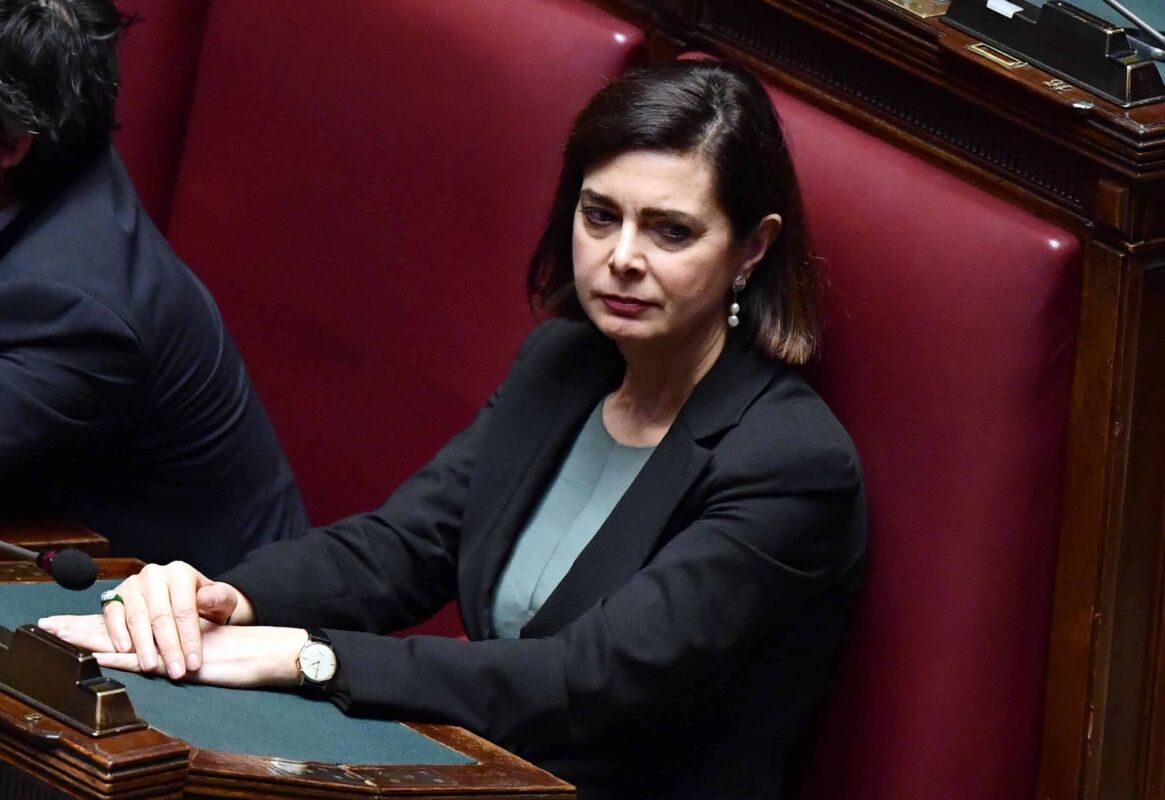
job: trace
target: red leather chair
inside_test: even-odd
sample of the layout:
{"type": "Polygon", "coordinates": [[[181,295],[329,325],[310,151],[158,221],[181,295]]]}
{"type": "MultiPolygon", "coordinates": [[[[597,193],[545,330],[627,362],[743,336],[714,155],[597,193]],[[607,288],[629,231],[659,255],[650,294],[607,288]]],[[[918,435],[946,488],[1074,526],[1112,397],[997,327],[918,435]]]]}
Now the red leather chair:
{"type": "Polygon", "coordinates": [[[582,3],[547,0],[432,2],[425,0],[365,0],[336,7],[268,0],[232,0],[212,4],[201,47],[197,82],[168,235],[175,247],[210,287],[238,341],[292,461],[313,520],[320,523],[373,507],[471,417],[506,370],[521,337],[532,324],[524,301],[523,274],[545,214],[569,120],[587,96],[640,54],[640,32],[582,3]]]}
{"type": "Polygon", "coordinates": [[[814,242],[829,284],[823,358],[813,371],[815,383],[854,437],[864,465],[870,515],[870,546],[867,579],[840,671],[813,746],[804,798],[819,800],[1028,800],[1035,795],[1044,682],[1080,285],[1078,244],[1071,236],[779,90],[770,92],[782,115],[803,189],[814,242]]]}
{"type": "Polygon", "coordinates": [[[181,157],[203,30],[210,0],[117,0],[118,9],[134,19],[120,47],[119,56],[121,71],[118,113],[120,128],[115,136],[115,143],[134,181],[145,207],[160,229],[166,230],[178,167],[181,157]]]}

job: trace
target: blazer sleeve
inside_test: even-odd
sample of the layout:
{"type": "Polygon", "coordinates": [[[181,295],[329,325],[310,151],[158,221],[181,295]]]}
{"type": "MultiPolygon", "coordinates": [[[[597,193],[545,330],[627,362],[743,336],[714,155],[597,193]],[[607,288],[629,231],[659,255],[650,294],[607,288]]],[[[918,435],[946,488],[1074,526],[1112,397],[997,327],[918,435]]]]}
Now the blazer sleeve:
{"type": "MultiPolygon", "coordinates": [[[[717,475],[709,483],[701,512],[620,589],[548,638],[467,642],[426,635],[398,639],[330,629],[343,674],[333,700],[349,713],[452,722],[502,742],[593,741],[615,726],[681,699],[700,683],[742,662],[756,645],[854,572],[865,545],[859,469],[851,448],[842,442],[796,434],[774,442],[762,413],[756,425],[740,425],[717,446],[717,475]]],[[[267,624],[303,624],[281,612],[267,624]]]]}
{"type": "MultiPolygon", "coordinates": [[[[402,483],[376,511],[350,517],[329,526],[313,530],[298,540],[275,542],[252,551],[242,562],[218,577],[242,590],[252,600],[261,624],[296,624],[306,627],[333,627],[377,633],[416,625],[457,596],[457,559],[462,518],[478,447],[498,398],[507,390],[508,378],[492,395],[469,426],[446,444],[426,466],[402,483]]],[[[544,332],[543,325],[526,337],[515,359],[516,368],[544,332]]]]}
{"type": "Polygon", "coordinates": [[[85,441],[122,414],[126,403],[140,374],[142,360],[139,342],[129,324],[101,302],[70,286],[46,282],[13,280],[0,284],[0,476],[13,471],[40,452],[85,441]]]}

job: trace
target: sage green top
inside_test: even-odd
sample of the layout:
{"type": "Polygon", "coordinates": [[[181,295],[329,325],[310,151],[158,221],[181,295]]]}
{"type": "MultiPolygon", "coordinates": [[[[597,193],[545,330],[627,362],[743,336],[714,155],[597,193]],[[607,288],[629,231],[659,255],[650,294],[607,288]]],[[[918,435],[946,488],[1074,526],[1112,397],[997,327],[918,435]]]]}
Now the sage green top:
{"type": "Polygon", "coordinates": [[[535,614],[564,577],[578,556],[602,525],[655,448],[620,445],[607,431],[602,420],[603,401],[599,402],[585,423],[548,490],[518,539],[496,589],[492,611],[494,632],[501,638],[517,638],[522,628],[535,614]]]}

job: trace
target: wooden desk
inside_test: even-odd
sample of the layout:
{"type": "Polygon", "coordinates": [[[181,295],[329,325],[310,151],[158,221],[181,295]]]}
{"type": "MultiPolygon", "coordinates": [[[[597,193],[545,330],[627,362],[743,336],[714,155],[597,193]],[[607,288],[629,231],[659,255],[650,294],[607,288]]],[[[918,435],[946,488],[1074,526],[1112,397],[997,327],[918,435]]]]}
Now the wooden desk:
{"type": "MultiPolygon", "coordinates": [[[[109,548],[109,540],[77,523],[62,521],[39,521],[34,523],[0,523],[0,540],[34,550],[42,551],[47,549],[70,547],[78,549],[95,557],[107,555],[109,548]]],[[[0,552],[0,562],[6,560],[6,555],[0,552]]]]}
{"type": "MultiPolygon", "coordinates": [[[[65,797],[102,798],[223,797],[358,797],[523,798],[527,800],[564,800],[575,796],[572,787],[483,739],[455,726],[407,723],[406,727],[471,759],[471,763],[460,765],[347,765],[282,760],[274,758],[203,751],[153,728],[95,739],[39,714],[31,706],[0,692],[0,797],[18,797],[36,800],[65,797]]],[[[30,563],[0,563],[0,583],[45,581],[30,563]]],[[[134,559],[101,559],[100,579],[132,575],[142,564],[134,559]]]]}

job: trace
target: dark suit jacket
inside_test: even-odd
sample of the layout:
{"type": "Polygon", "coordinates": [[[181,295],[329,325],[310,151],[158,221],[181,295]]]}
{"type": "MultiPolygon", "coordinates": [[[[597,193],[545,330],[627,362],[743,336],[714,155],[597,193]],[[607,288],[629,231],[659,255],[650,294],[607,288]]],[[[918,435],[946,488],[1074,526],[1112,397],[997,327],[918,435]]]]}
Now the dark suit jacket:
{"type": "Polygon", "coordinates": [[[0,514],[6,517],[53,516],[78,520],[111,539],[112,552],[158,562],[181,558],[213,572],[224,569],[256,545],[303,532],[307,520],[289,467],[215,305],[207,291],[174,254],[145,213],[117,155],[110,149],[73,183],[45,201],[26,207],[0,234],[0,514]]]}
{"type": "Polygon", "coordinates": [[[493,591],[512,545],[593,406],[619,383],[624,365],[615,347],[586,324],[559,321],[542,325],[527,340],[511,373],[473,423],[374,512],[351,518],[298,541],[265,547],[222,577],[249,594],[262,624],[328,627],[342,667],[333,698],[350,713],[451,722],[473,729],[579,785],[584,797],[778,798],[784,778],[784,755],[824,687],[833,663],[865,543],[865,516],[858,461],[850,439],[815,393],[792,371],[732,342],[697,388],[622,500],[518,640],[491,640],[489,608],[493,591]],[[384,631],[415,622],[456,593],[471,643],[423,635],[400,639],[336,630],[384,631]]]}

